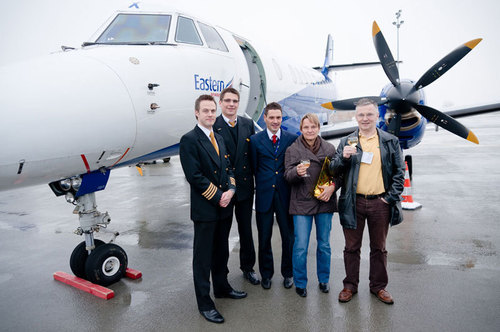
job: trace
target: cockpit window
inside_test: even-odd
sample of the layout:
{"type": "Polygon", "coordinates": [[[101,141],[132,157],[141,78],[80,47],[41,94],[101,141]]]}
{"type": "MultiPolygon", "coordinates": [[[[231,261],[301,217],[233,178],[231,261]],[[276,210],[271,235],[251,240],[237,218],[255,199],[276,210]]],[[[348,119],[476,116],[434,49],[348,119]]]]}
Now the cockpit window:
{"type": "Polygon", "coordinates": [[[200,22],[198,22],[198,24],[206,42],[207,42],[207,46],[212,49],[228,52],[228,50],[223,40],[219,34],[213,27],[200,22]]]}
{"type": "Polygon", "coordinates": [[[95,43],[103,43],[107,44],[112,43],[142,43],[163,42],[167,42],[171,19],[171,15],[155,15],[143,14],[139,15],[135,14],[119,14],[107,28],[95,43]]]}
{"type": "Polygon", "coordinates": [[[192,19],[187,18],[180,16],[178,18],[176,34],[175,40],[176,42],[192,44],[199,45],[203,44],[194,23],[192,19]]]}

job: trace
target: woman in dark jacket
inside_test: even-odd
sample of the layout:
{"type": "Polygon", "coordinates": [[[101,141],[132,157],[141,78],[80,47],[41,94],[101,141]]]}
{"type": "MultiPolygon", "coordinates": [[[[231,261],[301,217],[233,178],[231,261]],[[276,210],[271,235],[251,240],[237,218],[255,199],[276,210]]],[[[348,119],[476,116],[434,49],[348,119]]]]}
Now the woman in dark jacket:
{"type": "Polygon", "coordinates": [[[317,260],[317,273],[320,290],[326,294],[329,290],[329,282],[331,251],[329,242],[333,211],[338,211],[335,190],[335,181],[331,179],[330,183],[320,187],[321,193],[315,198],[314,191],[326,156],[330,159],[335,155],[335,147],[319,137],[320,125],[318,118],[315,114],[309,113],[302,118],[300,125],[302,135],[287,149],[285,157],[285,179],[291,184],[291,194],[289,212],[293,217],[295,239],[293,249],[293,273],[297,294],[303,297],[307,296],[306,286],[307,282],[307,253],[312,225],[314,218],[316,226],[317,248],[316,256],[317,260]],[[310,160],[310,166],[305,166],[301,161],[310,160]]]}

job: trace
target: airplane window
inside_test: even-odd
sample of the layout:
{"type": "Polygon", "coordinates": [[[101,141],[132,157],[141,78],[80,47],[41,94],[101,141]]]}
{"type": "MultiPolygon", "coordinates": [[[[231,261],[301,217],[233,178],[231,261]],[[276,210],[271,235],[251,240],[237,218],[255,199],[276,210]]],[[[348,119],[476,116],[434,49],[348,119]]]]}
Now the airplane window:
{"type": "Polygon", "coordinates": [[[193,20],[183,17],[179,16],[178,18],[176,35],[175,39],[177,42],[184,43],[199,45],[203,45],[203,44],[195,26],[193,20]]]}
{"type": "Polygon", "coordinates": [[[297,83],[297,77],[295,72],[292,66],[291,65],[287,66],[289,67],[289,70],[292,76],[292,79],[294,83],[297,83]]]}
{"type": "Polygon", "coordinates": [[[272,60],[274,67],[276,73],[278,78],[280,79],[278,80],[282,80],[283,76],[282,75],[281,69],[279,65],[275,59],[273,58],[272,60]]]}
{"type": "Polygon", "coordinates": [[[111,43],[140,43],[163,42],[167,41],[171,19],[171,15],[148,15],[126,14],[119,14],[96,41],[98,43],[110,44],[111,43]]]}
{"type": "Polygon", "coordinates": [[[201,31],[206,41],[209,48],[218,50],[228,52],[228,50],[223,40],[217,31],[212,27],[203,23],[199,22],[198,23],[201,31]]]}

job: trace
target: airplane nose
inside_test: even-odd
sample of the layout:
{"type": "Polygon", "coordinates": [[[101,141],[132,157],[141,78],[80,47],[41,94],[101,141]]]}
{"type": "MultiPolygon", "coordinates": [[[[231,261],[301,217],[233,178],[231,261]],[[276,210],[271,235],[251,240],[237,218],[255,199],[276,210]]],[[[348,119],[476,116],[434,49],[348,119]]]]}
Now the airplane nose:
{"type": "MultiPolygon", "coordinates": [[[[75,174],[82,171],[81,153],[95,152],[98,156],[86,155],[87,160],[97,160],[103,151],[112,151],[133,146],[136,135],[136,127],[135,112],[127,89],[116,73],[108,67],[94,59],[83,56],[76,51],[59,53],[32,60],[0,67],[0,109],[2,121],[0,121],[0,135],[15,143],[15,147],[8,147],[4,144],[0,149],[3,163],[18,165],[19,160],[25,159],[27,163],[42,160],[65,160],[66,164],[73,165],[75,174]]],[[[106,166],[104,161],[98,166],[106,166]]]]}

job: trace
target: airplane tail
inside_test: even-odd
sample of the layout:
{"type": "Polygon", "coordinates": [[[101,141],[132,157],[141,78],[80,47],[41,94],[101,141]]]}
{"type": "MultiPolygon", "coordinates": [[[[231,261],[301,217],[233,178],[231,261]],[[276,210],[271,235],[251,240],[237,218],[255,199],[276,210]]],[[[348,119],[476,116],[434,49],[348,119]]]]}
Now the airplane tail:
{"type": "Polygon", "coordinates": [[[331,35],[329,33],[327,40],[327,44],[325,58],[324,64],[322,68],[321,73],[324,75],[325,79],[328,79],[328,75],[330,66],[332,65],[333,59],[333,39],[331,35]]]}

